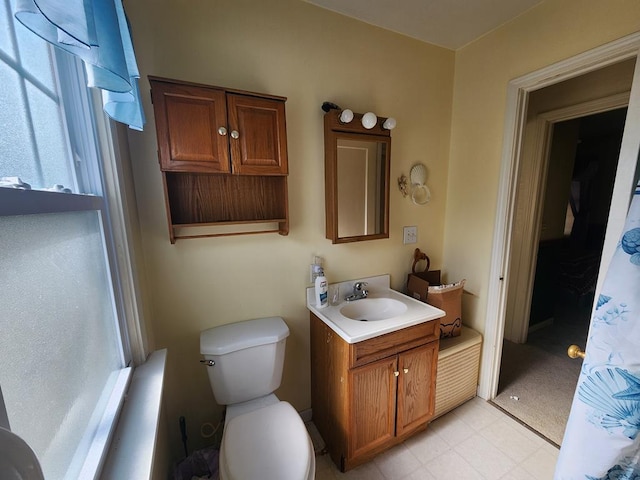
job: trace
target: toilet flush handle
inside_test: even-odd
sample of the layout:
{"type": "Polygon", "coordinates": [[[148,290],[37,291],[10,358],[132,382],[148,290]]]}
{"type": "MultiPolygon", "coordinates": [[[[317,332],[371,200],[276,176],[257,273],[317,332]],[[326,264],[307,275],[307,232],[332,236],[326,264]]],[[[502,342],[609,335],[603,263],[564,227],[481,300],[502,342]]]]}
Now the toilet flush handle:
{"type": "Polygon", "coordinates": [[[206,366],[213,366],[215,365],[215,361],[210,359],[211,360],[200,360],[200,363],[206,364],[206,366]]]}

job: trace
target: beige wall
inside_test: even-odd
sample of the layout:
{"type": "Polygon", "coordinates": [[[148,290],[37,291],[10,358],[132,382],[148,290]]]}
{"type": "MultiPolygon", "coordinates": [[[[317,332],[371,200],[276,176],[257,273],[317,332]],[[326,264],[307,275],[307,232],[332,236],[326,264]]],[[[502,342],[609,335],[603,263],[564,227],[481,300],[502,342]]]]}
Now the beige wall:
{"type": "Polygon", "coordinates": [[[452,115],[452,130],[445,224],[445,245],[443,263],[453,278],[464,277],[468,280],[465,289],[472,294],[463,296],[463,318],[466,323],[483,332],[486,324],[487,293],[502,149],[507,86],[510,80],[534,71],[634,32],[640,29],[640,2],[615,0],[605,2],[594,0],[548,0],[520,17],[456,52],[454,96],[452,115]]]}
{"type": "Polygon", "coordinates": [[[309,379],[308,315],[303,303],[309,264],[314,254],[323,255],[330,282],[390,272],[393,287],[402,289],[415,245],[402,246],[402,225],[418,225],[419,247],[430,255],[434,268],[444,268],[445,280],[467,279],[463,316],[465,323],[484,332],[487,288],[499,177],[506,93],[509,80],[603,44],[640,29],[640,2],[633,0],[550,0],[455,53],[419,42],[325,11],[298,0],[127,0],[126,4],[142,76],[141,87],[149,123],[144,133],[131,132],[129,136],[151,307],[150,324],[156,347],[169,347],[166,412],[175,456],[180,455],[178,417],[186,415],[191,449],[201,444],[197,432],[201,423],[218,419],[204,369],[199,366],[198,335],[203,328],[268,315],[281,315],[291,328],[283,384],[278,394],[300,410],[310,408],[309,379]],[[169,244],[160,175],[157,162],[153,114],[148,91],[147,74],[286,96],[290,172],[289,179],[291,234],[286,238],[276,234],[178,241],[175,245],[169,244]],[[324,238],[324,209],[322,115],[320,104],[326,99],[359,112],[370,110],[399,120],[393,134],[390,239],[336,246],[324,238]],[[428,165],[432,202],[420,208],[401,196],[394,182],[418,160],[428,165]]]}
{"type": "Polygon", "coordinates": [[[142,77],[141,86],[148,122],[144,132],[129,134],[151,312],[148,321],[155,337],[155,348],[169,348],[166,409],[174,455],[181,455],[177,418],[186,416],[190,449],[203,444],[198,433],[202,422],[217,422],[220,410],[215,406],[204,368],[199,363],[199,331],[217,325],[264,316],[281,315],[290,327],[283,384],[277,394],[299,410],[310,409],[309,334],[305,295],[313,254],[323,256],[329,282],[390,272],[393,288],[402,289],[412,261],[413,245],[402,245],[402,225],[418,225],[418,246],[430,255],[435,268],[441,267],[450,132],[454,53],[336,15],[298,0],[189,0],[130,0],[125,5],[130,20],[142,77]],[[285,237],[275,234],[184,240],[169,244],[154,125],[147,75],[156,75],[289,97],[286,105],[290,173],[289,184],[290,234],[285,237]],[[324,236],[324,188],[323,121],[320,106],[325,99],[362,113],[369,110],[397,118],[398,126],[392,134],[390,239],[334,246],[324,236]],[[431,204],[419,208],[401,196],[395,180],[418,161],[425,163],[429,171],[428,183],[433,193],[431,204]]]}

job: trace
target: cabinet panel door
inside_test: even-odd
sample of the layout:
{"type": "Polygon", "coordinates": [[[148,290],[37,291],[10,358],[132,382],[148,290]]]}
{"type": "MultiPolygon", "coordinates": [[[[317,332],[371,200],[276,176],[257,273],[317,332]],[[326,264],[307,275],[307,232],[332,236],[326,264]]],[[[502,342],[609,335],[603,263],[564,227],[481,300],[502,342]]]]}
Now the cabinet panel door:
{"type": "Polygon", "coordinates": [[[284,101],[267,99],[235,94],[227,94],[227,103],[229,119],[231,157],[234,173],[249,175],[286,175],[288,171],[286,131],[284,101]]]}
{"type": "Polygon", "coordinates": [[[350,402],[350,414],[351,422],[350,429],[351,437],[349,441],[349,457],[353,458],[364,454],[382,445],[394,437],[394,431],[396,402],[397,378],[394,374],[397,370],[397,364],[396,357],[391,357],[349,371],[349,383],[351,387],[350,402]]]}
{"type": "Polygon", "coordinates": [[[225,92],[222,90],[151,81],[161,166],[164,171],[173,171],[211,173],[230,173],[228,135],[218,133],[219,127],[227,128],[225,92]]]}
{"type": "Polygon", "coordinates": [[[398,386],[398,408],[396,434],[401,435],[406,432],[417,428],[426,423],[434,415],[435,399],[435,386],[437,363],[438,341],[401,353],[398,358],[399,375],[398,386]]]}

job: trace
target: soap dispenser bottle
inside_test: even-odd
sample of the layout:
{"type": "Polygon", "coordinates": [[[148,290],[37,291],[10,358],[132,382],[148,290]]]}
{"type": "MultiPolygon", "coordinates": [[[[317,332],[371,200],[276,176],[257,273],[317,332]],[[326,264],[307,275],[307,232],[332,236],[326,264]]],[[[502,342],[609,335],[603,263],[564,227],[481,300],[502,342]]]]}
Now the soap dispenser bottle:
{"type": "Polygon", "coordinates": [[[320,267],[319,273],[315,280],[315,292],[316,308],[325,308],[328,304],[328,287],[327,280],[324,274],[324,270],[320,267]]]}
{"type": "Polygon", "coordinates": [[[321,257],[317,256],[314,257],[314,262],[311,266],[311,283],[315,285],[315,279],[319,276],[323,269],[322,266],[322,261],[321,257]]]}

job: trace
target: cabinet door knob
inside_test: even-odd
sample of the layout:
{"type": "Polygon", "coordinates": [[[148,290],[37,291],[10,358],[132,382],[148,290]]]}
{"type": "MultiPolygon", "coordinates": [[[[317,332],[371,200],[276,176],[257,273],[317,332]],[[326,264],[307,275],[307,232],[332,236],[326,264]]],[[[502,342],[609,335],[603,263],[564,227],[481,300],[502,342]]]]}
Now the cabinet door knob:
{"type": "Polygon", "coordinates": [[[227,134],[227,129],[224,127],[222,126],[218,128],[218,134],[221,136],[226,136],[227,134]]]}
{"type": "Polygon", "coordinates": [[[232,130],[231,133],[231,137],[234,139],[238,139],[239,137],[240,136],[238,131],[234,130],[232,130]]]}
{"type": "Polygon", "coordinates": [[[397,377],[399,376],[399,371],[394,371],[394,376],[397,377]]]}
{"type": "Polygon", "coordinates": [[[409,370],[408,368],[403,368],[404,373],[406,374],[410,371],[409,370]]]}

